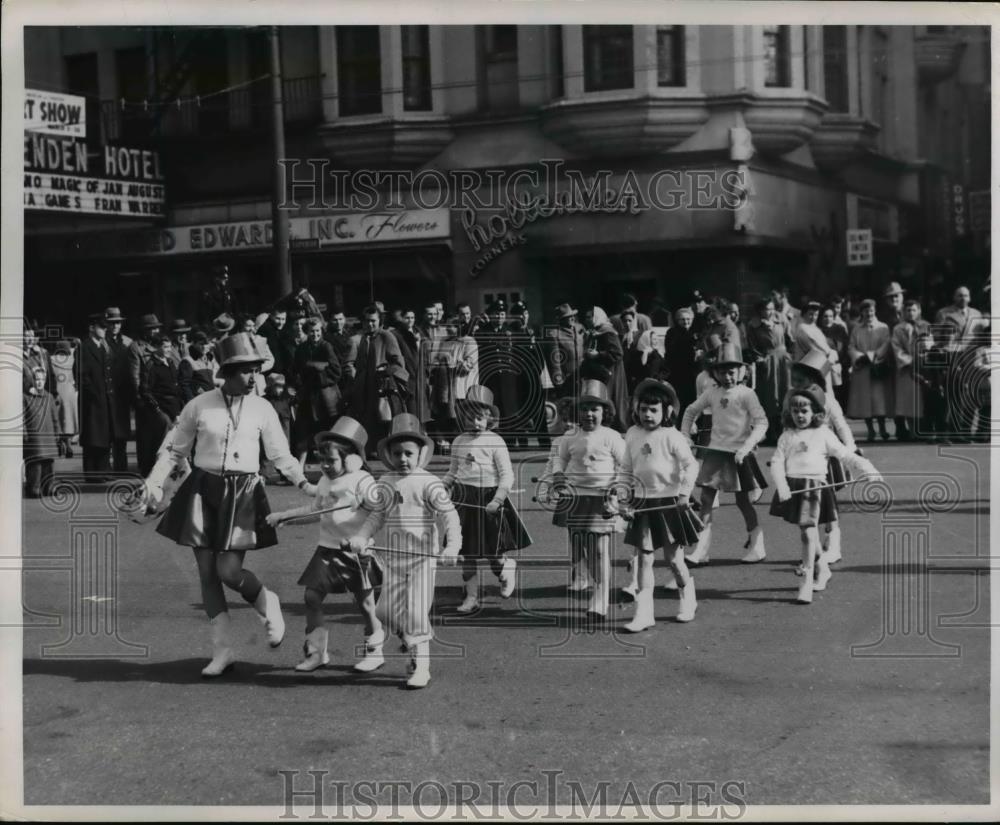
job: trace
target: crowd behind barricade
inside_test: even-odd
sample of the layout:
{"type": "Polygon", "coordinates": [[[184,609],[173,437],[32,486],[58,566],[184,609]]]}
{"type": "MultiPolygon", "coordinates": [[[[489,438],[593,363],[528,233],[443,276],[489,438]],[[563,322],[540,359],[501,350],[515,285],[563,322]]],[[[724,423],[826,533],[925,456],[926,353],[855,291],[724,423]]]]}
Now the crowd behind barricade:
{"type": "MultiPolygon", "coordinates": [[[[679,414],[713,383],[709,367],[723,345],[736,344],[747,366],[745,382],[754,390],[770,421],[765,443],[776,444],[792,365],[812,353],[824,363],[825,383],[849,418],[865,420],[868,440],[989,440],[988,368],[989,318],[972,306],[968,287],[954,289],[952,305],[936,308],[929,323],[920,304],[892,282],[876,300],[833,297],[823,303],[806,297],[794,308],[786,288],[776,288],[755,305],[747,322],[736,302],[695,292],[672,313],[658,301],[644,314],[633,295],[624,294],[613,316],[600,307],[560,303],[537,325],[526,304],[495,301],[482,312],[463,302],[447,313],[441,300],[388,310],[380,300],[362,308],[323,308],[306,289],[297,290],[256,316],[241,312],[223,271],[202,298],[213,320],[196,328],[178,317],[165,324],[153,313],[126,319],[117,306],[90,315],[85,337],[40,341],[37,323],[25,324],[23,361],[26,496],[40,496],[51,481],[54,457],[72,457],[77,443],[88,474],[128,472],[126,444],[134,432],[138,472],[148,475],[164,438],[187,401],[222,384],[214,352],[219,340],[236,332],[251,333],[264,359],[255,390],[276,409],[294,453],[304,467],[316,435],[347,413],[362,423],[375,442],[385,434],[394,415],[405,411],[416,416],[442,455],[459,431],[456,406],[476,384],[491,389],[499,414],[497,429],[509,448],[549,447],[549,428],[559,398],[578,395],[581,382],[596,379],[607,385],[616,414],[610,426],[624,433],[630,424],[628,399],[640,382],[649,377],[669,381],[679,397],[679,414]]],[[[283,484],[284,478],[271,467],[264,469],[270,481],[283,484]]]]}

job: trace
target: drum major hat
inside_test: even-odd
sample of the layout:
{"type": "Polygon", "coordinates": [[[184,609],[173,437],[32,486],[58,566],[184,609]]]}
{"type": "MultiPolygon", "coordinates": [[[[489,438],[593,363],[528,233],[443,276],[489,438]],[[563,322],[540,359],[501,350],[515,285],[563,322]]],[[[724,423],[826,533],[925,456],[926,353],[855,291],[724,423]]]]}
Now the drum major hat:
{"type": "Polygon", "coordinates": [[[215,353],[221,367],[237,364],[262,364],[265,359],[258,350],[253,336],[246,333],[237,333],[221,339],[216,344],[215,353]]]}
{"type": "Polygon", "coordinates": [[[317,433],[314,438],[317,447],[322,447],[323,443],[331,442],[349,446],[359,455],[364,457],[368,436],[366,429],[355,419],[346,415],[340,417],[329,430],[317,433]]]}

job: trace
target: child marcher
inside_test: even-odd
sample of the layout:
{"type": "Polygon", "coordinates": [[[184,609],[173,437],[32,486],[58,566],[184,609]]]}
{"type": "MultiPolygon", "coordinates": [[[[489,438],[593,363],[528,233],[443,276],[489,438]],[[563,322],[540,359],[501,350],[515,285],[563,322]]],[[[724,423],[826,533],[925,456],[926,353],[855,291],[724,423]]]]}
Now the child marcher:
{"type": "Polygon", "coordinates": [[[624,628],[630,632],[639,632],[655,625],[653,601],[654,575],[653,567],[655,548],[662,548],[665,560],[670,566],[680,588],[680,608],[676,620],[686,623],[694,618],[696,607],[695,585],[685,563],[684,548],[697,542],[702,523],[687,506],[698,472],[698,465],[687,440],[675,427],[679,401],[672,385],[653,379],[645,379],[637,385],[633,397],[633,416],[636,422],[626,433],[622,475],[624,482],[632,491],[632,506],[636,511],[625,535],[625,542],[634,547],[637,555],[638,585],[635,617],[624,628]]]}
{"type": "Polygon", "coordinates": [[[26,498],[39,498],[49,494],[53,479],[54,460],[58,455],[59,424],[56,399],[45,389],[49,374],[39,366],[31,370],[32,384],[23,394],[24,433],[23,440],[23,450],[26,498]]]}
{"type": "Polygon", "coordinates": [[[426,470],[434,449],[433,442],[423,431],[415,414],[403,413],[392,418],[389,434],[378,443],[378,455],[391,470],[380,479],[380,499],[388,494],[392,500],[372,511],[347,546],[355,553],[366,554],[373,537],[385,527],[384,542],[376,552],[383,556],[383,588],[377,611],[379,621],[402,639],[410,655],[408,688],[424,688],[430,681],[429,643],[433,636],[430,614],[434,591],[436,560],[454,561],[460,552],[462,541],[459,518],[442,481],[426,470]],[[440,549],[440,533],[444,535],[444,549],[440,549]]]}
{"type": "Polygon", "coordinates": [[[353,667],[358,672],[372,672],[384,663],[383,648],[385,633],[376,613],[375,591],[382,583],[382,572],[378,559],[370,555],[361,556],[343,547],[365,522],[376,499],[375,480],[364,466],[362,458],[368,438],[367,431],[354,419],[343,415],[329,431],[320,432],[315,437],[315,445],[320,456],[323,475],[317,484],[312,504],[268,515],[267,522],[274,527],[291,518],[300,518],[335,507],[344,508],[319,514],[319,538],[315,552],[297,583],[305,587],[306,631],[304,646],[305,659],[294,668],[298,671],[310,672],[329,663],[328,638],[323,609],[323,600],[330,593],[348,593],[353,596],[364,620],[365,657],[353,667]]]}
{"type": "Polygon", "coordinates": [[[745,368],[740,347],[731,343],[724,343],[712,365],[712,374],[719,386],[705,390],[685,411],[681,431],[687,437],[696,418],[705,410],[712,410],[712,426],[709,446],[697,448],[703,461],[696,481],[701,488],[701,517],[707,525],[700,535],[696,549],[687,559],[688,563],[703,564],[708,563],[713,518],[712,509],[719,491],[732,491],[749,534],[746,546],[750,551],[740,560],[745,563],[755,563],[766,559],[764,538],[751,497],[767,486],[753,451],[766,434],[768,423],[766,414],[754,391],[741,382],[745,368]]]}
{"type": "Polygon", "coordinates": [[[620,518],[605,519],[605,494],[616,483],[625,452],[625,442],[620,434],[602,422],[615,420],[615,411],[606,386],[600,381],[589,379],[582,382],[576,416],[579,429],[573,436],[567,433],[559,443],[559,451],[553,462],[553,479],[555,488],[567,487],[571,494],[570,507],[556,512],[553,523],[568,530],[573,560],[584,559],[595,584],[587,610],[588,616],[602,621],[609,610],[611,536],[621,531],[620,518]]]}
{"type": "Polygon", "coordinates": [[[818,536],[818,526],[838,520],[837,502],[834,490],[827,482],[827,458],[833,455],[860,474],[870,474],[873,481],[882,479],[870,461],[849,451],[823,423],[827,398],[820,386],[789,390],[789,409],[783,414],[784,428],[772,458],[771,468],[776,488],[776,495],[770,507],[770,513],[800,527],[802,544],[803,581],[795,601],[804,604],[812,603],[813,591],[824,591],[832,575],[828,562],[822,553],[818,536]]]}
{"type": "MultiPolygon", "coordinates": [[[[790,383],[792,389],[800,389],[815,385],[824,388],[827,384],[827,378],[831,370],[831,363],[821,352],[808,351],[800,361],[792,365],[790,383]]],[[[825,423],[837,437],[852,453],[861,456],[862,452],[857,446],[852,432],[841,407],[834,394],[825,390],[826,396],[825,423]]],[[[838,521],[827,523],[823,539],[824,556],[827,564],[833,564],[842,560],[841,533],[838,521]]],[[[831,455],[828,459],[827,483],[837,485],[832,489],[837,492],[852,476],[836,456],[831,455]]],[[[783,411],[788,409],[790,394],[786,394],[783,404],[783,411]]],[[[801,567],[795,572],[800,575],[804,572],[801,567]]]]}
{"type": "Polygon", "coordinates": [[[466,598],[456,610],[460,613],[471,613],[479,607],[479,577],[478,558],[488,558],[492,572],[500,579],[500,596],[507,599],[514,593],[516,578],[516,561],[507,554],[531,545],[531,541],[508,495],[514,484],[514,474],[506,442],[491,429],[499,421],[499,411],[493,402],[493,394],[488,388],[476,385],[469,388],[465,399],[458,400],[456,410],[464,432],[457,436],[450,447],[451,464],[443,480],[456,507],[461,524],[463,571],[466,598]]]}

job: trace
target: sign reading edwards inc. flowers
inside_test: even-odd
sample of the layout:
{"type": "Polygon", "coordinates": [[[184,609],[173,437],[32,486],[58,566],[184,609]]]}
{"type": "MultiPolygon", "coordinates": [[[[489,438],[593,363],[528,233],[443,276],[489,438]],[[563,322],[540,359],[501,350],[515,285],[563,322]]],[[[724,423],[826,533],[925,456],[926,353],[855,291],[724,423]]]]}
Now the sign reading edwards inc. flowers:
{"type": "MultiPolygon", "coordinates": [[[[273,244],[272,225],[270,219],[167,227],[137,232],[122,232],[74,238],[70,257],[117,257],[137,255],[148,256],[248,251],[268,249],[273,244]]],[[[348,213],[289,218],[291,241],[315,241],[310,247],[396,243],[450,237],[449,209],[440,209],[348,213]]],[[[307,245],[292,243],[293,248],[307,245]]]]}

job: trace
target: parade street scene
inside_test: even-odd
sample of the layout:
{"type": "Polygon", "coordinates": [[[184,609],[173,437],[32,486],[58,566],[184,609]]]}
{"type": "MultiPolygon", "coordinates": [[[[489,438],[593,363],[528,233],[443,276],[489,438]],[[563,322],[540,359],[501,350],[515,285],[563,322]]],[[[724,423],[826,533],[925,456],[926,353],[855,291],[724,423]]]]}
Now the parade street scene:
{"type": "Polygon", "coordinates": [[[64,25],[24,26],[23,306],[5,306],[0,371],[5,381],[6,478],[19,487],[20,544],[3,550],[21,614],[3,629],[19,647],[20,789],[3,797],[5,814],[73,817],[100,804],[125,821],[229,813],[265,819],[753,818],[782,805],[799,816],[996,820],[991,791],[991,523],[992,371],[990,26],[984,25],[840,25],[706,24],[654,19],[631,25],[407,25],[64,25]]]}

